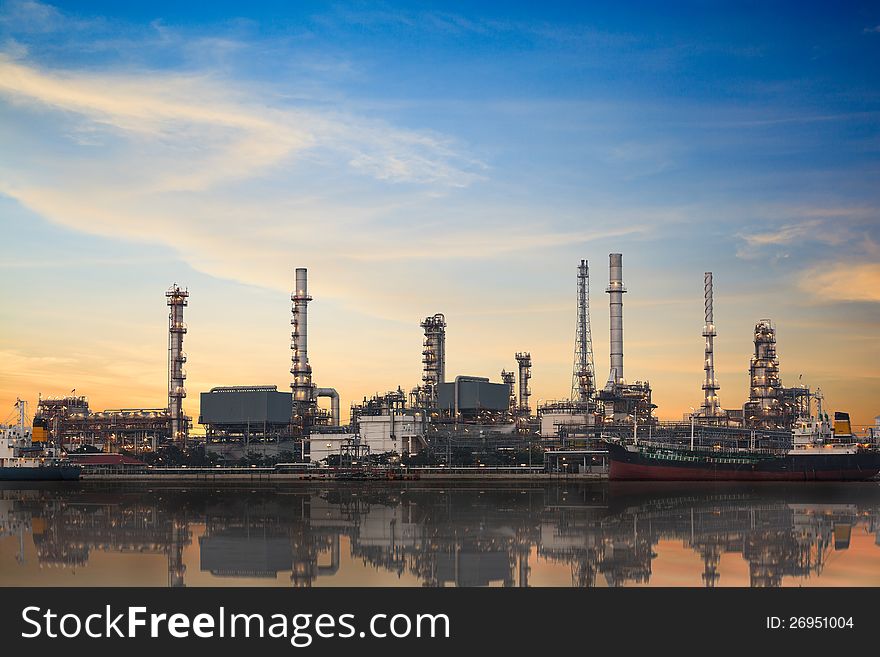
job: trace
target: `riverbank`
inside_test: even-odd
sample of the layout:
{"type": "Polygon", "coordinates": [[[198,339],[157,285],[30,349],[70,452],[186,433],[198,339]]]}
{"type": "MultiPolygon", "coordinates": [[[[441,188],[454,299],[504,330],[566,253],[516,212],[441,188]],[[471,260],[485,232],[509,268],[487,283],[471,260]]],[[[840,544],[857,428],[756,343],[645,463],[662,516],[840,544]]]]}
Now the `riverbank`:
{"type": "Polygon", "coordinates": [[[201,481],[216,483],[231,482],[295,483],[349,481],[495,481],[500,482],[527,481],[606,480],[608,474],[603,470],[576,472],[547,472],[534,467],[508,468],[423,468],[398,471],[360,471],[308,468],[301,471],[286,471],[275,468],[181,468],[148,468],[140,470],[114,471],[84,469],[81,476],[82,481],[168,482],[201,481]]]}

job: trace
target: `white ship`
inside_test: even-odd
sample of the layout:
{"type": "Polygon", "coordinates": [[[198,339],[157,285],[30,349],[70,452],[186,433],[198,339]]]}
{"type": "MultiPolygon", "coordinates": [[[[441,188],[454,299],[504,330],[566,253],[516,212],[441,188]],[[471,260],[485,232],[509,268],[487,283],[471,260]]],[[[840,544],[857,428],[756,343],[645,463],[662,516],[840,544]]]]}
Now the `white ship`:
{"type": "Polygon", "coordinates": [[[17,399],[16,404],[20,421],[16,424],[0,425],[0,481],[67,481],[79,479],[81,469],[60,456],[53,447],[47,447],[45,427],[39,427],[39,436],[34,436],[34,427],[26,424],[25,402],[17,399]]]}

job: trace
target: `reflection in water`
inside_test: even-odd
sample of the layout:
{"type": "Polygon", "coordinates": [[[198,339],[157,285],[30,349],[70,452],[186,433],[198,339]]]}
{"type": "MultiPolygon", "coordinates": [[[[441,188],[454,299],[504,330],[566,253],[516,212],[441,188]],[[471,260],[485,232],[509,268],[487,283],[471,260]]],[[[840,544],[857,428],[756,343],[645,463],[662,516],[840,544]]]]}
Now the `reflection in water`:
{"type": "Polygon", "coordinates": [[[284,583],[295,586],[340,585],[521,586],[544,584],[583,586],[654,584],[779,586],[785,584],[819,585],[829,558],[847,565],[831,583],[847,585],[876,584],[863,578],[880,563],[880,485],[863,484],[787,487],[774,486],[605,485],[534,485],[451,489],[428,485],[357,485],[229,490],[206,487],[181,488],[86,485],[0,488],[0,585],[61,584],[66,573],[79,573],[78,584],[110,583],[124,585],[148,583],[167,586],[284,583]],[[139,571],[150,554],[165,565],[166,580],[139,571]],[[32,574],[29,558],[40,568],[57,567],[49,576],[32,574]],[[134,560],[102,562],[101,555],[130,555],[134,560]]]}

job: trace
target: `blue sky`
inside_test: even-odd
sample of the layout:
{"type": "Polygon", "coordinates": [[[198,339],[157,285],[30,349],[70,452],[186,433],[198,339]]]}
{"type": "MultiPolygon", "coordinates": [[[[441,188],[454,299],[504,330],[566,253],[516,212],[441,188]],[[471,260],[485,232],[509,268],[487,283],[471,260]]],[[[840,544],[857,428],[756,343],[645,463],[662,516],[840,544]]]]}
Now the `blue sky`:
{"type": "Polygon", "coordinates": [[[592,3],[588,5],[491,3],[41,3],[0,1],[0,219],[6,254],[2,269],[0,402],[79,388],[98,406],[162,406],[164,381],[164,289],[175,280],[191,287],[189,411],[199,389],[234,383],[288,383],[287,292],[294,266],[309,266],[313,291],[311,358],[318,385],[339,387],[344,401],[419,381],[420,317],[444,311],[449,322],[449,372],[493,376],[512,365],[514,350],[533,351],[536,399],[568,395],[574,319],[574,270],[580,257],[592,266],[594,347],[599,378],[607,374],[606,254],[625,253],[627,378],[651,379],[661,415],[674,418],[700,400],[702,273],[715,271],[720,401],[735,408],[745,397],[751,326],[765,316],[779,324],[783,379],[821,385],[833,407],[851,409],[863,423],[880,411],[880,157],[880,6],[867,3],[592,3]]]}

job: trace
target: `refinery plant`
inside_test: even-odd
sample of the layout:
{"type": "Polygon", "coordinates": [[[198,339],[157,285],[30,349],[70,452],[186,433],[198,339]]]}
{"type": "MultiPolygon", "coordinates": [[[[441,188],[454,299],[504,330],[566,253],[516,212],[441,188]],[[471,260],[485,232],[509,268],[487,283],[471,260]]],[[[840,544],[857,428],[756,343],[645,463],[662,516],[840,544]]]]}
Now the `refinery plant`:
{"type": "Polygon", "coordinates": [[[533,357],[529,351],[516,352],[496,383],[490,376],[446,375],[446,315],[437,312],[419,322],[423,337],[421,382],[411,388],[401,387],[351,403],[349,424],[341,425],[339,394],[334,387],[316,385],[308,354],[308,271],[297,267],[291,299],[290,392],[271,384],[216,387],[201,393],[198,420],[205,434],[195,436],[193,419],[185,415],[183,401],[187,397],[184,342],[188,329],[184,319],[190,293],[174,283],[165,293],[168,310],[168,395],[166,407],[90,410],[86,396],[39,397],[33,423],[46,431],[46,441],[70,451],[86,449],[95,452],[152,452],[167,444],[185,449],[199,444],[222,461],[233,461],[254,453],[277,460],[284,457],[300,462],[339,459],[343,462],[379,458],[433,465],[462,463],[475,465],[550,458],[561,462],[574,454],[581,467],[594,463],[603,437],[668,435],[675,439],[698,426],[701,432],[771,438],[789,434],[798,419],[811,416],[813,400],[818,400],[821,417],[821,394],[806,387],[785,387],[781,380],[774,325],[767,318],[756,322],[748,398],[740,408],[722,408],[714,363],[715,337],[712,272],[704,273],[704,375],[701,406],[678,423],[664,423],[657,420],[649,381],[627,378],[624,366],[624,286],[622,254],[609,255],[608,293],[610,326],[608,378],[600,388],[595,370],[590,319],[590,271],[587,259],[577,263],[574,345],[570,397],[532,407],[530,384],[533,357]],[[318,406],[320,398],[329,398],[329,411],[318,406]]]}

